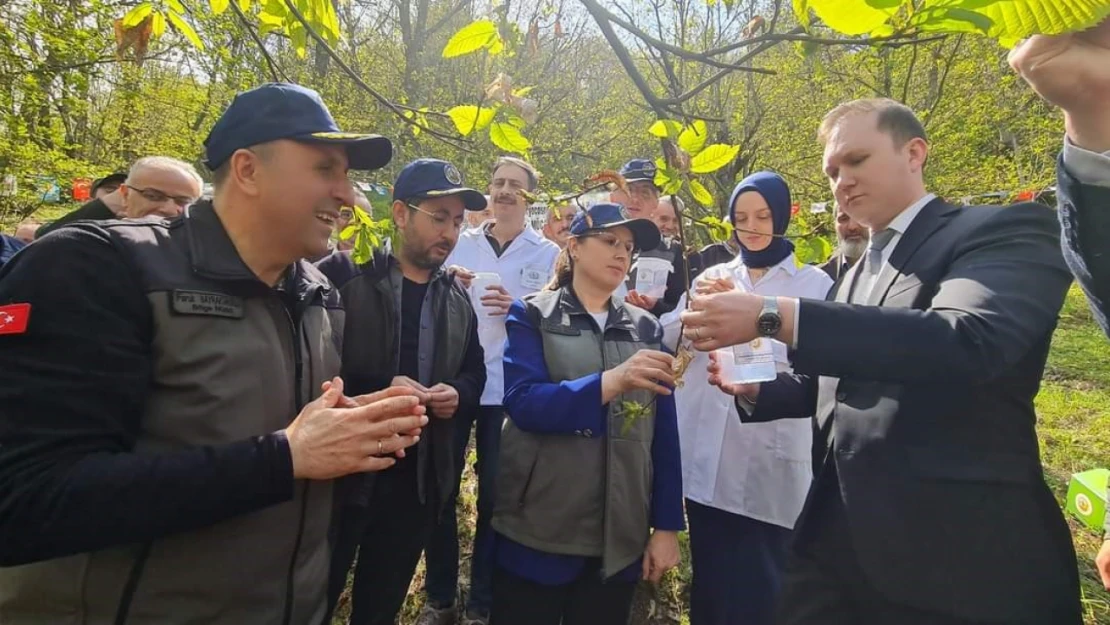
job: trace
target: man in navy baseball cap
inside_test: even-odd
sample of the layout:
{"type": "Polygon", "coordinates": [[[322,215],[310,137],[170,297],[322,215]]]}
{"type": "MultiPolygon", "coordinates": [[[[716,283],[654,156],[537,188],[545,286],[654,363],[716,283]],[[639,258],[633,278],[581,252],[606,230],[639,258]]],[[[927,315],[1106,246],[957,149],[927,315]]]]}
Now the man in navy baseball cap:
{"type": "Polygon", "coordinates": [[[205,165],[214,172],[229,159],[235,151],[281,139],[286,139],[307,143],[340,145],[346,149],[349,169],[372,170],[385,166],[392,158],[392,142],[376,134],[347,133],[340,130],[317,92],[299,85],[284,83],[268,83],[254,89],[239,93],[213,127],[204,142],[206,150],[205,165]]]}
{"type": "Polygon", "coordinates": [[[655,186],[654,181],[656,166],[653,161],[646,159],[633,159],[622,166],[619,172],[627,183],[628,193],[618,188],[610,193],[610,201],[624,206],[632,217],[637,218],[654,219],[659,203],[659,189],[655,186]]]}
{"type": "MultiPolygon", "coordinates": [[[[663,295],[658,296],[658,285],[650,286],[639,283],[639,273],[633,268],[626,286],[629,290],[625,300],[646,309],[659,317],[675,308],[684,290],[684,275],[686,267],[680,244],[662,238],[655,247],[641,249],[640,258],[657,258],[670,264],[671,269],[663,295]]],[[[619,172],[627,184],[627,190],[615,189],[610,194],[610,201],[622,205],[630,217],[650,220],[657,225],[660,200],[660,189],[655,185],[654,180],[657,169],[656,163],[648,159],[632,159],[621,167],[619,172]]]]}
{"type": "Polygon", "coordinates": [[[371,261],[358,265],[351,253],[335,252],[316,265],[338,289],[345,310],[343,368],[351,395],[376,392],[387,386],[404,386],[415,390],[431,417],[420,443],[391,469],[361,482],[336,522],[329,593],[330,605],[335,605],[348,580],[351,567],[358,553],[351,590],[351,623],[378,624],[395,623],[430,532],[446,506],[454,504],[451,488],[457,462],[453,445],[456,414],[476,412],[486,379],[485,357],[479,339],[475,313],[468,294],[442,266],[458,240],[466,209],[481,210],[487,205],[483,194],[464,185],[462,175],[450,162],[425,158],[406,164],[394,183],[392,215],[398,233],[389,247],[375,250],[371,261]]]}
{"type": "Polygon", "coordinates": [[[297,85],[271,82],[237,95],[212,128],[205,142],[205,163],[212,172],[213,195],[211,205],[243,260],[263,279],[282,274],[294,258],[319,258],[328,252],[331,235],[340,218],[340,209],[355,205],[354,189],[347,173],[351,169],[374,169],[386,165],[392,156],[392,142],[378,135],[345,133],[340,131],[317,92],[297,85]]]}

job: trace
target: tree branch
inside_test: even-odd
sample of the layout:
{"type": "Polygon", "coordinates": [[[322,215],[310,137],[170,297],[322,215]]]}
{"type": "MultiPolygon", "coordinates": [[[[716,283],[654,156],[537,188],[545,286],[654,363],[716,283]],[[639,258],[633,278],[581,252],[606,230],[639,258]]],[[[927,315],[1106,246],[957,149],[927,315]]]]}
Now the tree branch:
{"type": "Polygon", "coordinates": [[[419,128],[423,131],[453,146],[473,154],[472,150],[463,145],[464,141],[455,137],[442,133],[416,121],[404,115],[403,109],[413,110],[410,108],[397,105],[371,87],[356,73],[349,66],[308,22],[301,12],[297,8],[292,0],[283,0],[290,13],[300,22],[307,32],[317,43],[340,67],[342,71],[356,83],[360,88],[393,113],[406,124],[419,128]]]}
{"type": "Polygon", "coordinates": [[[239,6],[237,2],[233,1],[229,3],[238,17],[242,29],[247,32],[260,50],[266,61],[270,71],[271,76],[276,83],[282,80],[286,82],[292,82],[284,72],[277,64],[269,52],[265,47],[264,43],[256,32],[239,6]]]}

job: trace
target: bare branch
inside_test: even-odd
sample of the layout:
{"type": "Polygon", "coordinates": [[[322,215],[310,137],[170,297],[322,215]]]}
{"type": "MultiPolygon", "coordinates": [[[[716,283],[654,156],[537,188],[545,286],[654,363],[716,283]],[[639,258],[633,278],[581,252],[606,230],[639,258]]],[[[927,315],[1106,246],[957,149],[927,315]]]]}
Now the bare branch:
{"type": "Polygon", "coordinates": [[[292,0],[284,0],[285,5],[293,16],[300,22],[307,32],[318,44],[360,88],[392,112],[405,123],[411,126],[419,128],[425,132],[453,146],[468,152],[474,153],[464,145],[464,140],[442,133],[416,121],[416,115],[411,119],[404,114],[404,109],[413,110],[410,108],[397,105],[371,87],[355,72],[349,66],[308,22],[301,12],[297,8],[292,0]]]}
{"type": "Polygon", "coordinates": [[[237,3],[233,1],[229,3],[232,8],[238,17],[241,28],[247,32],[260,50],[266,61],[273,79],[276,83],[282,80],[286,82],[291,82],[286,74],[280,68],[272,57],[259,36],[237,3]]]}

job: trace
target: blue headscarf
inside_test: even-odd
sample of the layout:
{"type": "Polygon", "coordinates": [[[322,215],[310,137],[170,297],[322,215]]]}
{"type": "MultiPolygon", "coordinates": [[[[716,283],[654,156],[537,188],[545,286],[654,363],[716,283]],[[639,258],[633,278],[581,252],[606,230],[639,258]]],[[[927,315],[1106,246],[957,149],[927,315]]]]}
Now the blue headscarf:
{"type": "MultiPolygon", "coordinates": [[[[788,186],[783,177],[771,172],[757,172],[745,178],[736,186],[731,195],[729,205],[729,222],[734,224],[735,204],[741,194],[751,191],[757,192],[764,198],[772,213],[774,235],[784,235],[788,227],[791,216],[791,198],[788,186]]],[[[740,247],[743,264],[750,268],[766,268],[778,264],[793,253],[794,245],[787,238],[775,237],[767,248],[756,252],[748,250],[740,240],[738,233],[733,233],[740,247]]]]}

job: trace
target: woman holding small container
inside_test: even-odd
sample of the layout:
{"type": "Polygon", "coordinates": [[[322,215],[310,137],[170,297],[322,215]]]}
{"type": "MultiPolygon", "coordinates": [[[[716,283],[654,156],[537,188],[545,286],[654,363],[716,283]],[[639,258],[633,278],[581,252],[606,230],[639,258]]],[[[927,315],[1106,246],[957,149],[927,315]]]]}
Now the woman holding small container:
{"type": "MultiPolygon", "coordinates": [[[[787,543],[812,479],[812,425],[807,419],[755,424],[741,423],[737,410],[744,406],[708,382],[709,355],[697,351],[676,394],[693,574],[691,593],[691,625],[771,624],[781,581],[787,543]]],[[[775,173],[760,172],[743,179],[735,188],[729,201],[730,219],[741,254],[732,261],[706,269],[693,286],[697,294],[737,288],[767,296],[788,296],[824,299],[833,281],[817,268],[798,265],[791,243],[784,236],[791,218],[790,191],[785,181],[775,173]]],[[[752,383],[774,379],[777,373],[790,370],[786,345],[769,339],[715,351],[721,375],[732,382],[752,383]]],[[[680,306],[662,320],[669,338],[678,336],[680,306]]]]}
{"type": "Polygon", "coordinates": [[[657,580],[680,560],[677,533],[684,528],[676,416],[670,386],[673,382],[672,357],[661,350],[662,329],[653,315],[614,296],[628,272],[635,251],[659,246],[658,228],[647,219],[627,219],[621,206],[603,202],[575,216],[552,286],[513,304],[508,314],[505,357],[506,410],[509,418],[503,430],[493,527],[497,535],[491,625],[586,625],[627,623],[637,579],[657,580]]]}

